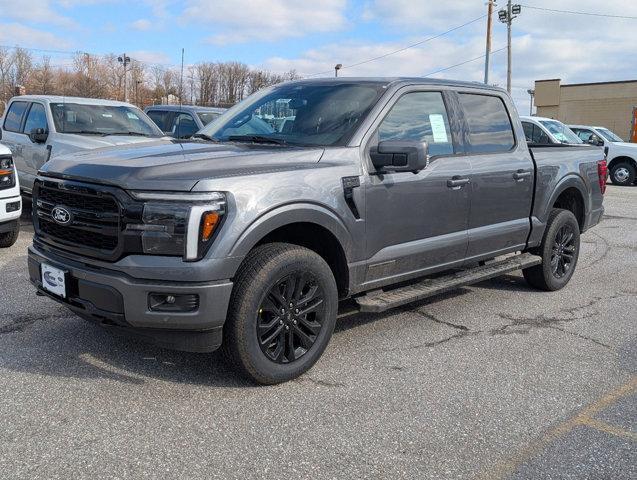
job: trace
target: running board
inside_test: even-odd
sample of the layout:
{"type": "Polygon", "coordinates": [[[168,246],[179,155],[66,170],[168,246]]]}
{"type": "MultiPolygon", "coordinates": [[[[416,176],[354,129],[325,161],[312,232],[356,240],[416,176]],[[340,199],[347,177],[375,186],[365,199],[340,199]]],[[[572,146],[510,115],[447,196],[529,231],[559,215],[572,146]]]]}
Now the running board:
{"type": "Polygon", "coordinates": [[[496,260],[490,263],[435,278],[426,279],[417,283],[387,291],[379,290],[373,291],[354,299],[358,304],[361,312],[381,312],[461,287],[473,284],[514,271],[541,264],[541,257],[527,253],[519,255],[500,260],[496,260]]]}

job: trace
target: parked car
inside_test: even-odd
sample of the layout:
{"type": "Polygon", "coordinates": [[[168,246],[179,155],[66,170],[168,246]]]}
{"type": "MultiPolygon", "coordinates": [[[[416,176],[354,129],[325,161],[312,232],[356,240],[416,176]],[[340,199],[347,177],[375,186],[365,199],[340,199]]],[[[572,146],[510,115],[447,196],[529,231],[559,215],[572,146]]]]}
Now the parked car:
{"type": "Polygon", "coordinates": [[[542,117],[524,116],[520,116],[523,128],[527,142],[538,144],[571,144],[578,145],[584,143],[570,128],[558,120],[542,117]]]}
{"type": "Polygon", "coordinates": [[[21,202],[17,173],[13,164],[11,152],[7,147],[0,145],[0,248],[6,248],[12,246],[17,240],[20,228],[21,202]]]}
{"type": "Polygon", "coordinates": [[[17,168],[23,193],[30,194],[38,169],[51,158],[67,153],[109,146],[146,142],[164,135],[149,118],[138,108],[128,103],[106,100],[43,95],[26,95],[14,97],[10,100],[1,123],[0,141],[13,152],[13,159],[17,168]]]}
{"type": "Polygon", "coordinates": [[[184,105],[153,105],[145,109],[146,113],[165,134],[177,138],[189,138],[209,123],[223,114],[228,109],[211,107],[203,107],[184,105]]]}
{"type": "Polygon", "coordinates": [[[603,147],[607,153],[608,166],[612,183],[616,185],[631,185],[637,183],[637,144],[624,142],[620,137],[605,127],[577,125],[571,125],[570,128],[585,142],[603,147]]]}
{"type": "Polygon", "coordinates": [[[113,149],[59,157],[46,164],[36,182],[35,236],[28,254],[30,278],[36,289],[85,318],[112,329],[140,335],[168,348],[209,352],[221,346],[240,372],[265,385],[289,380],[308,370],[324,352],[334,328],[339,300],[351,298],[360,310],[377,312],[522,268],[528,284],[543,290],[557,290],[567,285],[577,266],[581,234],[598,223],[603,213],[606,166],[601,150],[568,145],[529,147],[511,98],[503,89],[470,83],[422,79],[371,79],[339,78],[294,81],[266,88],[242,101],[188,142],[113,149]],[[261,115],[280,111],[288,117],[291,109],[295,120],[284,134],[271,126],[267,133],[261,115]]]}

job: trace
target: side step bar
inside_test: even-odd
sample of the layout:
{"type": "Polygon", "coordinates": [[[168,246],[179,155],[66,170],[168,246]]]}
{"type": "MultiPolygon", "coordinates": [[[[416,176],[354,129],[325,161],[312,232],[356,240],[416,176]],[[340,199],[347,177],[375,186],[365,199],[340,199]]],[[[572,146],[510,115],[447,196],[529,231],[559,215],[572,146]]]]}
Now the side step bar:
{"type": "Polygon", "coordinates": [[[381,312],[455,289],[460,287],[469,285],[502,275],[506,273],[541,264],[541,257],[526,253],[489,263],[435,278],[426,279],[417,283],[387,291],[379,290],[373,291],[354,299],[358,304],[361,312],[381,312]]]}

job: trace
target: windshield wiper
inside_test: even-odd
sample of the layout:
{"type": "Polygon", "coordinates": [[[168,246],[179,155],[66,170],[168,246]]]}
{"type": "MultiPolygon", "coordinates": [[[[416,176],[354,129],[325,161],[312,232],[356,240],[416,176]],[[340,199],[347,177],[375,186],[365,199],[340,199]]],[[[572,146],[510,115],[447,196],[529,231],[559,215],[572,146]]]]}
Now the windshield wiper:
{"type": "Polygon", "coordinates": [[[284,145],[288,143],[285,140],[277,138],[267,136],[259,135],[232,135],[228,137],[228,141],[246,142],[257,143],[266,143],[280,145],[284,145]]]}
{"type": "Polygon", "coordinates": [[[103,133],[104,136],[116,136],[114,135],[123,136],[140,136],[147,137],[151,135],[139,132],[132,131],[128,131],[126,132],[113,132],[103,133]]]}
{"type": "Polygon", "coordinates": [[[218,142],[220,141],[215,138],[206,134],[200,133],[194,133],[191,138],[197,138],[202,139],[216,143],[220,143],[218,142]]]}
{"type": "Polygon", "coordinates": [[[60,133],[72,134],[76,134],[93,135],[97,135],[104,136],[105,134],[104,132],[85,130],[81,130],[77,131],[65,131],[60,133]]]}

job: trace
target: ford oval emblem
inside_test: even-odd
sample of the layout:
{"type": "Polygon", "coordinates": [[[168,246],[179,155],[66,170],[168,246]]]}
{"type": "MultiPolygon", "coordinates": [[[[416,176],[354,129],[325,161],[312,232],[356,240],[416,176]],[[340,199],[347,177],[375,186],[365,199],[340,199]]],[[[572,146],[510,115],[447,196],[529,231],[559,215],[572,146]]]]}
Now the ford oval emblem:
{"type": "Polygon", "coordinates": [[[55,206],[51,212],[52,219],[57,223],[61,225],[66,225],[70,223],[72,218],[70,212],[65,207],[59,206],[55,206]]]}

